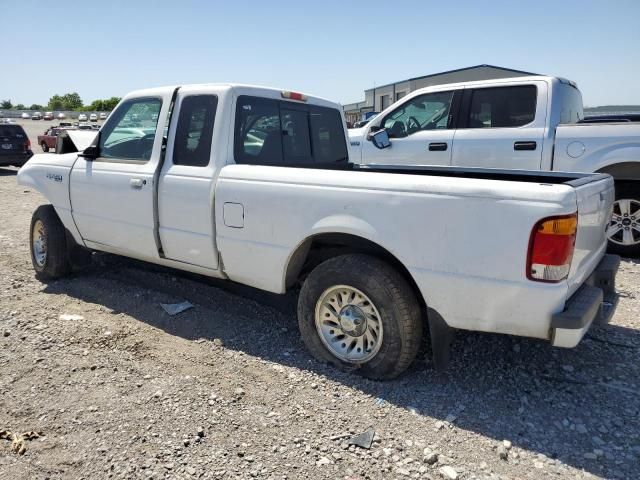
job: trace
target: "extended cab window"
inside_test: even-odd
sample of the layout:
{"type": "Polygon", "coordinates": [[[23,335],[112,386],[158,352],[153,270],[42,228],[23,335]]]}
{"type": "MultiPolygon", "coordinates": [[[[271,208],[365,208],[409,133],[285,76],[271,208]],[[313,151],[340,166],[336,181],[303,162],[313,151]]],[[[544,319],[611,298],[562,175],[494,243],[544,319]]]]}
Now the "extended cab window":
{"type": "Polygon", "coordinates": [[[235,161],[240,164],[283,165],[294,166],[298,165],[329,164],[348,160],[347,149],[341,114],[336,109],[256,97],[240,96],[237,103],[235,129],[234,151],[235,161]]]}
{"type": "Polygon", "coordinates": [[[537,97],[537,90],[535,85],[524,85],[520,86],[489,88],[485,88],[474,90],[472,96],[468,122],[468,128],[518,127],[531,123],[535,117],[537,97]]]}
{"type": "Polygon", "coordinates": [[[448,125],[449,114],[453,96],[453,91],[447,92],[438,92],[417,96],[403,104],[395,110],[390,113],[383,121],[383,126],[388,132],[390,138],[402,138],[422,130],[446,129],[448,125]]]}
{"type": "Polygon", "coordinates": [[[175,137],[173,155],[173,161],[174,165],[207,166],[209,162],[214,124],[217,105],[217,97],[213,95],[197,95],[186,97],[182,100],[175,137]]]}
{"type": "Polygon", "coordinates": [[[100,157],[107,159],[119,159],[141,161],[148,161],[151,155],[157,127],[158,117],[162,103],[159,98],[144,98],[131,100],[122,104],[110,117],[108,121],[101,130],[99,143],[100,157]]]}

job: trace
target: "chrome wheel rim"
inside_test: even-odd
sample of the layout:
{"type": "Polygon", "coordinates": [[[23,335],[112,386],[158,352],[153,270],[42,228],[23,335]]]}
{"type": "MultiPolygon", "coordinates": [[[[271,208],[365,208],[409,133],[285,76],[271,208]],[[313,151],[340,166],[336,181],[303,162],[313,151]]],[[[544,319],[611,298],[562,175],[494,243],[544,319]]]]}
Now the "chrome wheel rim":
{"type": "Polygon", "coordinates": [[[329,288],[322,293],[316,305],[315,312],[315,323],[317,331],[322,341],[331,354],[343,361],[356,364],[364,363],[372,359],[378,352],[382,344],[383,336],[383,328],[380,314],[371,300],[361,291],[353,287],[344,285],[338,285],[329,288]]]}
{"type": "Polygon", "coordinates": [[[46,230],[42,221],[38,220],[34,223],[32,234],[32,248],[34,260],[39,267],[44,267],[47,256],[47,243],[46,230]]]}
{"type": "Polygon", "coordinates": [[[626,246],[634,246],[640,244],[640,201],[633,199],[619,199],[614,202],[613,207],[613,211],[607,234],[610,241],[616,244],[626,246]]]}

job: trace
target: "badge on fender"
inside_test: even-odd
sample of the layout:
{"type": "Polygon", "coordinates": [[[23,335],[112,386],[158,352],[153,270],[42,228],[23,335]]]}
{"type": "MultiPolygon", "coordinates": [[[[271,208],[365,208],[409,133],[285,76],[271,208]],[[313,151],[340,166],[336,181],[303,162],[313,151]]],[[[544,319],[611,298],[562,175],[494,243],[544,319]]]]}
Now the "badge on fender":
{"type": "Polygon", "coordinates": [[[46,178],[52,180],[56,182],[62,182],[63,178],[62,175],[58,174],[50,173],[46,173],[46,178]]]}

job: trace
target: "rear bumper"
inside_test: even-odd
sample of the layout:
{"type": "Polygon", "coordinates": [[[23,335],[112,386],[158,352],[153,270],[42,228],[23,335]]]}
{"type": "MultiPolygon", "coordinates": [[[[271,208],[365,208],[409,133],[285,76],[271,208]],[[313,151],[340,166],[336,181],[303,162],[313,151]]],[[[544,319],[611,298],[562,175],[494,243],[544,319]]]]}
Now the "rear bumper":
{"type": "Polygon", "coordinates": [[[29,152],[10,154],[0,154],[0,166],[9,165],[16,165],[21,166],[25,164],[33,155],[33,151],[27,151],[29,152]]]}
{"type": "Polygon", "coordinates": [[[596,268],[579,289],[567,300],[564,310],[553,315],[551,323],[551,342],[553,346],[572,348],[576,346],[593,323],[608,323],[616,309],[618,297],[615,291],[615,277],[619,267],[620,257],[613,255],[605,255],[596,268]]]}

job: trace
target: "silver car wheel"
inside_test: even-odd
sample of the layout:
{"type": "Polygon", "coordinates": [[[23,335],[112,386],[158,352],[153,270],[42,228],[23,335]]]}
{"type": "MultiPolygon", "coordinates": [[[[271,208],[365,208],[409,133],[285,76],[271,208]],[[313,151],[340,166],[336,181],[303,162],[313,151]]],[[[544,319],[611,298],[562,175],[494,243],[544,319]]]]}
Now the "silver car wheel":
{"type": "Polygon", "coordinates": [[[640,201],[633,199],[619,199],[614,202],[613,207],[613,211],[609,227],[608,226],[607,234],[610,241],[618,245],[633,246],[640,244],[640,201]]]}
{"type": "Polygon", "coordinates": [[[32,234],[32,248],[34,260],[39,267],[44,267],[47,257],[47,234],[46,229],[42,221],[38,220],[34,223],[32,234]]]}
{"type": "Polygon", "coordinates": [[[356,364],[364,363],[372,359],[378,352],[382,344],[383,336],[383,328],[380,314],[371,300],[362,292],[354,287],[343,285],[336,285],[324,291],[317,302],[315,310],[315,323],[317,331],[323,343],[333,355],[343,361],[356,364]]]}

